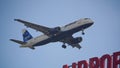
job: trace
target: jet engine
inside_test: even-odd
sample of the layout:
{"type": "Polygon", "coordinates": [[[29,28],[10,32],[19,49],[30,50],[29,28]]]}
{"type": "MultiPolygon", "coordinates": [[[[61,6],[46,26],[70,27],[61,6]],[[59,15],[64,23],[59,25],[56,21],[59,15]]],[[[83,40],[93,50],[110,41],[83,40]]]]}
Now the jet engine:
{"type": "Polygon", "coordinates": [[[61,28],[59,27],[54,27],[56,28],[51,28],[49,32],[49,35],[53,36],[60,32],[61,28]]]}
{"type": "Polygon", "coordinates": [[[72,44],[80,43],[82,41],[82,37],[77,37],[72,40],[71,41],[72,44]]]}
{"type": "Polygon", "coordinates": [[[60,31],[62,29],[60,27],[56,27],[54,28],[56,31],[60,31]]]}

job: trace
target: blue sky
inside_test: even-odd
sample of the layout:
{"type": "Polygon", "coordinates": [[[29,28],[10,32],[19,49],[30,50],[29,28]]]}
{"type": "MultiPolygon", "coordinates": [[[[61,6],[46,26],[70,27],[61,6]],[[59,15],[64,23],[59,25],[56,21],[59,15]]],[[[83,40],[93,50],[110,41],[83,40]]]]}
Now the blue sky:
{"type": "MultiPolygon", "coordinates": [[[[0,39],[0,44],[1,42],[0,51],[0,68],[62,68],[63,65],[66,64],[72,65],[72,62],[76,62],[82,60],[89,60],[89,58],[97,56],[97,57],[101,57],[104,54],[112,54],[113,52],[120,51],[120,35],[120,7],[120,1],[118,0],[68,0],[0,0],[0,32],[1,30],[0,39]],[[83,40],[81,44],[82,48],[79,50],[75,48],[68,46],[66,50],[61,47],[62,43],[59,42],[53,43],[48,44],[44,46],[38,47],[37,46],[35,50],[32,50],[28,48],[19,48],[19,45],[8,40],[12,38],[22,40],[22,35],[21,30],[26,27],[22,24],[14,21],[13,19],[17,18],[32,22],[38,24],[50,27],[63,26],[65,25],[81,18],[85,18],[86,17],[90,18],[95,22],[94,25],[84,31],[86,33],[83,37],[79,31],[78,33],[74,35],[75,37],[82,36],[83,40]]],[[[26,29],[35,37],[40,35],[43,33],[41,33],[29,28],[26,29]]]]}

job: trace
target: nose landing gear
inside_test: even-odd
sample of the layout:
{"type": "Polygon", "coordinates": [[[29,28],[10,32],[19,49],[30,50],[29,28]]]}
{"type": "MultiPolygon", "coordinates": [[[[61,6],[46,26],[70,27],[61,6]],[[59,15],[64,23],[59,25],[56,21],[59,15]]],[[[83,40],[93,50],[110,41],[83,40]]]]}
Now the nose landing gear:
{"type": "Polygon", "coordinates": [[[82,35],[85,35],[84,30],[83,28],[82,31],[82,35]]]}
{"type": "Polygon", "coordinates": [[[66,49],[64,48],[66,48],[65,42],[62,46],[62,48],[66,49]]]}

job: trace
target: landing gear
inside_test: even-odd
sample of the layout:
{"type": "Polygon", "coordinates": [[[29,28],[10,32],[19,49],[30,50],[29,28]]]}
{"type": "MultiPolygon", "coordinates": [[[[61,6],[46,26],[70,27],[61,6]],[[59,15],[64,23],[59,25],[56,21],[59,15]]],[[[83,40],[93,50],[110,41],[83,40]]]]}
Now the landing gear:
{"type": "Polygon", "coordinates": [[[82,29],[82,35],[86,34],[84,33],[84,29],[82,29]]]}
{"type": "Polygon", "coordinates": [[[82,31],[82,35],[85,35],[84,31],[83,33],[82,31]]]}
{"type": "Polygon", "coordinates": [[[34,50],[35,48],[34,47],[30,48],[34,50]]]}
{"type": "Polygon", "coordinates": [[[66,47],[65,43],[64,45],[63,43],[62,48],[64,48],[65,50],[66,47]]]}
{"type": "Polygon", "coordinates": [[[35,49],[32,45],[32,47],[28,47],[34,50],[35,49]]]}

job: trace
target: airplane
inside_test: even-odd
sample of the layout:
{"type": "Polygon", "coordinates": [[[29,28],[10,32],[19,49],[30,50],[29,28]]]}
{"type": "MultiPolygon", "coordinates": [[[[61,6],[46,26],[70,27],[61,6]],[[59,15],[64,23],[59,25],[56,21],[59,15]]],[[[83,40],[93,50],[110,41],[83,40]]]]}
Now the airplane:
{"type": "Polygon", "coordinates": [[[33,49],[35,49],[36,46],[40,46],[53,42],[61,42],[63,43],[62,48],[66,49],[64,48],[68,47],[65,45],[67,44],[73,47],[73,48],[75,47],[79,49],[81,48],[80,44],[78,44],[82,41],[82,37],[78,37],[74,38],[72,35],[77,32],[82,31],[82,35],[86,34],[84,32],[84,30],[92,25],[93,25],[94,22],[89,18],[83,18],[78,20],[77,20],[71,23],[61,27],[58,26],[58,27],[51,28],[43,26],[29,22],[19,19],[14,19],[14,21],[17,21],[23,24],[27,27],[31,28],[37,31],[39,31],[43,33],[43,35],[38,36],[34,38],[32,36],[29,32],[25,29],[22,30],[23,34],[23,41],[18,40],[14,39],[9,39],[12,41],[21,45],[20,47],[27,47],[33,49]]]}

